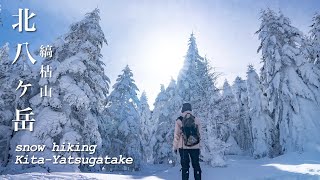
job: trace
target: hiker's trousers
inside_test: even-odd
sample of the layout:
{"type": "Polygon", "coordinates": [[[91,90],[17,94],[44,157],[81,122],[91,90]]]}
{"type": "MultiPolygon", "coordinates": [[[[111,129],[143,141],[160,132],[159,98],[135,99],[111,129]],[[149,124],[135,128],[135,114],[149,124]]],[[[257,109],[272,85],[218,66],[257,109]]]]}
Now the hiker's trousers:
{"type": "Polygon", "coordinates": [[[195,171],[199,171],[201,172],[200,164],[199,163],[200,149],[181,149],[180,147],[179,151],[179,155],[180,154],[182,170],[189,170],[190,165],[190,160],[191,158],[191,163],[193,168],[195,171]]]}

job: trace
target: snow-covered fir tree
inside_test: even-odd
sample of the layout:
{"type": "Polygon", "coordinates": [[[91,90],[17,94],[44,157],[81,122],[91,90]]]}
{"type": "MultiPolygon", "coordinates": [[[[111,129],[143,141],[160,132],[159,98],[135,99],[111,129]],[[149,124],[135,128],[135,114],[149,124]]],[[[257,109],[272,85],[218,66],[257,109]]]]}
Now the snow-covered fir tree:
{"type": "MultiPolygon", "coordinates": [[[[222,165],[223,164],[222,160],[223,160],[223,157],[221,157],[219,155],[223,155],[224,152],[220,154],[218,153],[217,154],[214,154],[215,152],[211,151],[212,147],[208,147],[209,145],[207,142],[211,141],[211,142],[214,141],[215,138],[218,138],[215,136],[216,134],[214,134],[215,131],[210,129],[210,130],[207,130],[208,127],[207,124],[210,124],[213,125],[211,127],[215,127],[214,124],[216,123],[214,118],[219,114],[219,111],[211,109],[214,104],[213,102],[217,101],[219,99],[217,88],[215,87],[216,74],[210,71],[212,70],[208,63],[207,59],[200,56],[198,51],[196,40],[193,33],[191,35],[189,39],[188,49],[185,57],[183,68],[180,70],[179,75],[177,80],[177,86],[176,86],[177,95],[181,102],[180,106],[182,105],[183,102],[188,102],[192,104],[194,115],[197,116],[201,121],[204,124],[203,127],[205,128],[201,130],[203,131],[202,137],[204,139],[204,142],[203,143],[206,144],[207,146],[201,146],[201,148],[203,148],[203,160],[212,165],[222,165]],[[221,163],[217,163],[216,164],[212,161],[217,160],[219,158],[213,157],[219,154],[218,156],[220,157],[221,163]]],[[[221,145],[218,143],[218,144],[211,144],[211,145],[221,145]]],[[[174,126],[174,124],[171,125],[174,126]]]]}
{"type": "Polygon", "coordinates": [[[208,164],[212,166],[224,166],[226,165],[224,157],[224,153],[228,147],[225,142],[221,141],[218,130],[223,126],[223,119],[222,110],[220,105],[222,98],[220,94],[218,89],[215,84],[219,74],[213,70],[213,69],[209,64],[208,58],[204,58],[204,60],[198,63],[198,67],[197,74],[200,79],[198,85],[198,92],[202,99],[199,103],[199,110],[198,115],[202,119],[201,140],[201,145],[202,159],[208,164]]]}
{"type": "Polygon", "coordinates": [[[12,64],[12,60],[9,59],[9,44],[7,43],[2,47],[0,49],[0,81],[1,85],[0,92],[1,99],[0,104],[0,126],[1,130],[0,145],[1,150],[0,159],[3,164],[7,164],[9,159],[9,150],[11,143],[11,139],[16,133],[12,128],[12,120],[16,119],[16,110],[23,110],[30,107],[29,100],[30,98],[38,88],[37,84],[35,82],[37,75],[28,63],[27,56],[23,53],[21,53],[16,62],[12,64]],[[23,93],[24,90],[23,85],[27,85],[29,86],[24,94],[23,93]],[[20,88],[19,84],[22,85],[20,88]]]}
{"type": "Polygon", "coordinates": [[[268,113],[266,96],[263,95],[262,91],[262,87],[260,82],[259,77],[252,65],[248,65],[247,78],[246,84],[247,82],[248,97],[249,115],[251,122],[252,139],[253,149],[253,154],[252,152],[254,158],[261,158],[267,156],[272,156],[273,152],[272,144],[273,140],[273,131],[274,127],[273,122],[271,118],[268,113]]]}
{"type": "Polygon", "coordinates": [[[270,10],[264,10],[261,16],[261,26],[257,32],[261,43],[258,49],[262,54],[263,66],[261,70],[261,79],[263,87],[263,92],[267,96],[269,114],[273,121],[275,128],[274,133],[275,137],[273,145],[275,155],[289,151],[300,151],[311,148],[320,143],[318,138],[313,138],[320,136],[319,125],[317,120],[320,115],[320,109],[316,101],[315,95],[306,82],[305,78],[313,76],[313,72],[306,72],[305,68],[308,63],[303,52],[304,50],[300,48],[303,41],[303,35],[298,29],[292,26],[289,19],[280,13],[278,14],[270,10]]]}
{"type": "MultiPolygon", "coordinates": [[[[154,142],[153,151],[153,155],[154,163],[159,164],[168,164],[177,160],[172,150],[172,145],[171,143],[173,139],[175,119],[176,120],[180,114],[179,110],[181,105],[181,100],[177,93],[176,88],[176,82],[172,79],[170,83],[164,92],[163,91],[164,95],[162,96],[162,91],[158,96],[158,100],[161,96],[166,98],[166,100],[161,108],[155,106],[155,110],[159,111],[158,118],[155,131],[153,140],[154,142]]],[[[154,105],[157,105],[162,101],[158,101],[154,105]]]]}
{"type": "Polygon", "coordinates": [[[116,169],[118,168],[122,170],[139,170],[142,160],[142,142],[140,134],[141,132],[140,116],[138,110],[139,100],[137,96],[138,89],[133,78],[133,74],[131,70],[128,65],[121,71],[124,72],[118,76],[115,84],[113,85],[113,89],[109,97],[108,112],[109,110],[114,129],[113,129],[111,137],[112,139],[110,150],[111,151],[110,156],[117,156],[120,154],[126,157],[131,157],[134,159],[134,163],[131,165],[121,165],[118,167],[112,166],[112,168],[116,169]]]}
{"type": "MultiPolygon", "coordinates": [[[[104,34],[99,24],[100,18],[98,8],[93,11],[86,14],[84,19],[71,25],[69,32],[57,40],[53,45],[53,57],[45,60],[43,63],[45,70],[49,67],[52,72],[52,77],[42,77],[39,82],[40,87],[48,86],[48,89],[52,87],[52,97],[48,96],[41,97],[40,93],[34,96],[30,101],[34,110],[36,120],[34,130],[31,134],[22,133],[18,132],[13,138],[15,143],[10,146],[13,151],[16,144],[43,144],[48,147],[39,156],[46,158],[52,158],[53,152],[51,150],[53,143],[60,144],[68,143],[75,144],[97,145],[99,150],[101,146],[101,138],[98,127],[102,113],[106,105],[109,86],[109,79],[104,73],[101,51],[102,46],[106,41],[104,34]]],[[[39,166],[44,167],[47,171],[58,170],[78,170],[78,165],[53,165],[49,162],[39,166]]],[[[60,152],[60,155],[66,156],[71,155],[74,157],[85,156],[89,156],[88,152],[60,152]]],[[[81,168],[86,170],[86,165],[81,168]]],[[[16,153],[12,151],[12,156],[16,153]]],[[[36,151],[34,154],[40,153],[36,151]]]]}
{"type": "Polygon", "coordinates": [[[314,63],[319,64],[320,62],[320,14],[316,13],[313,18],[312,20],[313,22],[311,26],[310,34],[311,42],[311,59],[314,63]]]}
{"type": "Polygon", "coordinates": [[[150,162],[152,158],[152,149],[153,147],[149,145],[152,135],[151,127],[155,125],[151,123],[151,111],[148,103],[148,99],[145,91],[143,91],[143,93],[141,95],[139,105],[140,125],[141,132],[140,133],[142,146],[143,148],[143,161],[146,162],[150,162]]]}
{"type": "Polygon", "coordinates": [[[154,134],[154,130],[157,128],[156,125],[158,122],[160,115],[162,112],[164,107],[167,102],[168,98],[168,95],[166,94],[166,90],[164,85],[162,83],[160,86],[160,91],[155,100],[154,104],[154,109],[152,111],[152,116],[151,121],[154,126],[150,127],[153,133],[151,134],[154,134]]]}
{"type": "Polygon", "coordinates": [[[198,65],[204,58],[199,55],[195,37],[193,33],[192,33],[189,39],[189,41],[187,53],[185,57],[183,68],[180,70],[179,75],[177,81],[178,94],[183,98],[183,101],[187,102],[191,102],[195,110],[196,109],[197,109],[198,102],[201,101],[201,97],[199,93],[197,92],[199,88],[199,83],[200,79],[198,75],[198,71],[197,69],[198,65]]]}
{"type": "Polygon", "coordinates": [[[239,109],[239,116],[237,129],[236,134],[237,134],[235,137],[237,142],[241,149],[245,151],[250,154],[252,153],[252,141],[251,126],[251,122],[249,118],[248,97],[247,89],[246,80],[242,80],[239,76],[236,78],[232,87],[239,109]]]}
{"type": "Polygon", "coordinates": [[[237,130],[239,123],[239,106],[236,99],[231,87],[227,80],[224,83],[222,93],[222,99],[220,104],[221,108],[221,111],[224,117],[222,118],[224,118],[218,130],[220,138],[227,143],[229,147],[226,152],[226,154],[240,154],[241,150],[237,142],[236,143],[237,130]]]}
{"type": "Polygon", "coordinates": [[[9,149],[10,141],[12,133],[12,120],[14,117],[14,106],[10,105],[14,104],[15,98],[15,94],[14,89],[11,85],[6,83],[11,82],[10,73],[10,66],[11,64],[9,58],[9,45],[7,42],[4,46],[0,48],[0,84],[1,82],[0,95],[1,99],[0,104],[0,132],[1,130],[0,139],[0,166],[3,165],[3,167],[7,163],[9,155],[9,149]]]}
{"type": "Polygon", "coordinates": [[[154,104],[154,108],[152,112],[151,120],[151,124],[153,124],[150,128],[150,129],[152,136],[150,140],[150,146],[152,146],[152,152],[151,162],[158,163],[158,160],[155,159],[154,156],[157,156],[154,152],[153,148],[155,145],[157,141],[155,131],[157,130],[158,124],[160,117],[161,116],[166,104],[168,99],[168,95],[166,93],[165,87],[162,83],[160,86],[160,91],[155,100],[154,104]]]}
{"type": "Polygon", "coordinates": [[[220,132],[221,136],[224,141],[226,141],[231,134],[232,136],[232,132],[236,131],[237,126],[239,121],[239,106],[236,99],[231,87],[228,81],[226,79],[223,85],[222,95],[222,99],[221,106],[224,117],[224,121],[228,124],[227,127],[230,130],[224,130],[220,132]]]}
{"type": "Polygon", "coordinates": [[[308,62],[304,62],[299,68],[299,72],[303,79],[303,80],[309,87],[314,94],[319,105],[320,101],[320,56],[320,16],[319,14],[315,14],[313,18],[313,23],[311,26],[310,34],[310,38],[308,39],[304,37],[302,40],[302,45],[300,48],[305,57],[307,58],[308,62]]]}

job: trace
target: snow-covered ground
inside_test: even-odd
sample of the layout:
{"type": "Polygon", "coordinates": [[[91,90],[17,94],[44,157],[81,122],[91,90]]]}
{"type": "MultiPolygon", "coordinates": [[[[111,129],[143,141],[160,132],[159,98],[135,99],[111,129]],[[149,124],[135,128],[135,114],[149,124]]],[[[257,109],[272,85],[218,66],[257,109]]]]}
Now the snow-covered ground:
{"type": "MultiPolygon", "coordinates": [[[[239,179],[248,180],[252,179],[283,180],[320,180],[320,153],[305,153],[301,154],[295,153],[291,153],[272,159],[265,158],[263,159],[255,160],[249,157],[241,156],[228,156],[228,166],[224,168],[213,168],[203,165],[202,164],[203,174],[203,180],[230,180],[239,179]]],[[[179,167],[157,166],[146,166],[143,171],[139,172],[120,174],[88,173],[68,173],[64,172],[46,173],[27,173],[15,175],[1,175],[0,179],[8,180],[33,179],[86,179],[129,180],[180,180],[180,174],[179,167]]],[[[190,179],[192,180],[193,174],[190,174],[190,179]]]]}

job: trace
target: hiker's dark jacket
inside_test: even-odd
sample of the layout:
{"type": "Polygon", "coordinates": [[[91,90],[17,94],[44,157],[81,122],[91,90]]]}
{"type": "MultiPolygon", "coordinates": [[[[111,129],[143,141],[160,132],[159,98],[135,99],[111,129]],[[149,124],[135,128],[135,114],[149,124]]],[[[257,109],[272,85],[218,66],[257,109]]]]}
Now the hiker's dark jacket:
{"type": "MultiPolygon", "coordinates": [[[[175,123],[174,137],[173,144],[173,149],[175,150],[180,148],[187,149],[200,149],[201,139],[201,132],[202,128],[201,127],[200,120],[197,118],[195,118],[195,123],[198,127],[200,135],[200,143],[193,146],[185,146],[183,143],[182,131],[181,129],[182,125],[182,121],[178,119],[175,123]]],[[[183,117],[188,113],[192,114],[192,112],[190,111],[185,111],[181,116],[183,117]]]]}

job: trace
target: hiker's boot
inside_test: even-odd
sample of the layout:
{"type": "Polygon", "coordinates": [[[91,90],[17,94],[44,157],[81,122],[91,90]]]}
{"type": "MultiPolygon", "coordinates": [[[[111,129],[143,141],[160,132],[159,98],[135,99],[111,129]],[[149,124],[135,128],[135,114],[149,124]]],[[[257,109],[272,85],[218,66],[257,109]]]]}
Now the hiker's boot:
{"type": "Polygon", "coordinates": [[[201,170],[194,170],[194,179],[197,180],[201,180],[201,170]]]}
{"type": "Polygon", "coordinates": [[[189,170],[187,169],[182,169],[182,180],[189,180],[189,170]]]}

